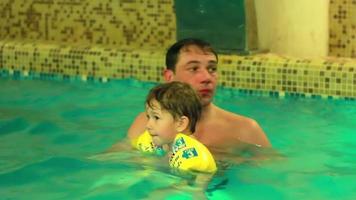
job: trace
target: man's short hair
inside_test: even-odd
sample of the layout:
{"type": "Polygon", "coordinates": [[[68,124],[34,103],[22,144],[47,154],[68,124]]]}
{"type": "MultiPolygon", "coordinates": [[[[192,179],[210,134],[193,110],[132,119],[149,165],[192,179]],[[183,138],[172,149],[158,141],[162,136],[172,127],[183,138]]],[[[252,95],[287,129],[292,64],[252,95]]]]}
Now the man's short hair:
{"type": "Polygon", "coordinates": [[[214,54],[216,58],[217,59],[218,59],[218,55],[209,43],[203,40],[195,38],[187,38],[178,41],[171,46],[167,51],[166,56],[166,68],[170,70],[175,71],[175,69],[178,59],[180,53],[183,48],[190,46],[196,46],[203,50],[205,52],[209,52],[214,54]]]}

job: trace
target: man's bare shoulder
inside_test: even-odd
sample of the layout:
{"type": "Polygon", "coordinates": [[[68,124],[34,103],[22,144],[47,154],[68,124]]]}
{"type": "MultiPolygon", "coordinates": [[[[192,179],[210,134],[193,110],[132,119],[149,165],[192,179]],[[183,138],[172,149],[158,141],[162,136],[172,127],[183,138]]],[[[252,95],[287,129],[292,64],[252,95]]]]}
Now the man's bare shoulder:
{"type": "Polygon", "coordinates": [[[251,118],[249,118],[245,116],[239,115],[223,109],[219,107],[215,106],[215,114],[217,118],[222,119],[227,123],[229,123],[225,125],[234,126],[238,126],[243,125],[243,127],[248,127],[252,126],[257,122],[251,118]]]}
{"type": "Polygon", "coordinates": [[[251,118],[233,113],[218,107],[217,108],[216,113],[218,118],[223,120],[224,126],[229,129],[236,138],[244,142],[252,144],[257,144],[255,145],[266,147],[271,146],[270,142],[269,142],[267,137],[260,126],[257,122],[257,121],[251,118]]]}

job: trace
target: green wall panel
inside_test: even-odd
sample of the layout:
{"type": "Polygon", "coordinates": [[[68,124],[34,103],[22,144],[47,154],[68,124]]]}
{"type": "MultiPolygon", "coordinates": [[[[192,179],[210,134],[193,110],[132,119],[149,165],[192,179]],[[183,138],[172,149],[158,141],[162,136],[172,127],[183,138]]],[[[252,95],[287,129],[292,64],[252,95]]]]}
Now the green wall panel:
{"type": "Polygon", "coordinates": [[[241,52],[245,50],[246,40],[246,34],[244,0],[175,0],[175,6],[177,18],[177,38],[180,39],[188,37],[197,37],[208,41],[220,52],[241,52]]]}

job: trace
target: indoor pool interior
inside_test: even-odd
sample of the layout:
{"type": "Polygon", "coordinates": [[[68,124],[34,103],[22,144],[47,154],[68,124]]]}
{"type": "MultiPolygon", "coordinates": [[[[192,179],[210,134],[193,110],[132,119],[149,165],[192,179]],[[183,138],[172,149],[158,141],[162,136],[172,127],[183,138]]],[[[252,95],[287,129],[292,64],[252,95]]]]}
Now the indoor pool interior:
{"type": "Polygon", "coordinates": [[[352,101],[295,97],[280,98],[267,96],[245,94],[235,90],[220,88],[215,99],[216,104],[228,110],[254,118],[259,122],[267,134],[278,156],[266,154],[269,158],[264,161],[247,159],[236,163],[233,158],[242,157],[238,152],[234,155],[227,155],[219,165],[219,171],[210,179],[201,185],[196,174],[181,174],[171,171],[166,163],[161,162],[154,157],[148,157],[134,150],[112,153],[104,153],[115,141],[125,141],[126,131],[137,113],[144,110],[143,101],[147,91],[155,83],[141,82],[131,79],[111,81],[106,83],[91,81],[86,82],[71,80],[48,80],[48,77],[32,79],[4,75],[0,79],[0,149],[0,194],[2,199],[200,199],[204,197],[211,199],[261,199],[260,193],[267,199],[351,199],[355,196],[356,164],[356,139],[354,135],[356,114],[356,102],[352,101]]]}
{"type": "Polygon", "coordinates": [[[150,199],[154,200],[169,199],[199,199],[298,200],[302,199],[323,200],[354,200],[356,196],[356,54],[356,0],[267,0],[114,0],[0,0],[0,199],[12,200],[33,199],[65,200],[70,199],[96,200],[109,199],[150,199]],[[266,133],[273,147],[269,149],[249,146],[248,150],[216,155],[218,170],[214,175],[192,172],[179,172],[170,168],[162,158],[143,154],[131,148],[126,137],[127,131],[137,114],[144,110],[144,99],[150,87],[164,81],[162,74],[166,66],[165,60],[167,48],[183,38],[197,38],[209,42],[217,54],[218,91],[214,99],[215,104],[229,111],[255,119],[266,133]],[[108,149],[120,141],[120,151],[111,153],[108,149]]]}

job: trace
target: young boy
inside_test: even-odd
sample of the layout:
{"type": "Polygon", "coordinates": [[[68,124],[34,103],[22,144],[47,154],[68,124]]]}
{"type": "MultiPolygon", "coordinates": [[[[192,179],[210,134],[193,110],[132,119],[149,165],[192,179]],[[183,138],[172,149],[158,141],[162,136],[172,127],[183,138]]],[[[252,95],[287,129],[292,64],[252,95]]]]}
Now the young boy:
{"type": "Polygon", "coordinates": [[[169,155],[169,162],[171,167],[180,169],[207,172],[216,172],[216,165],[213,157],[207,148],[195,139],[193,134],[195,130],[195,126],[201,115],[202,109],[201,101],[199,97],[189,84],[181,82],[171,82],[158,85],[150,90],[145,102],[147,119],[146,131],[138,137],[138,139],[132,142],[135,147],[141,151],[159,154],[166,151],[170,152],[169,155]]]}

